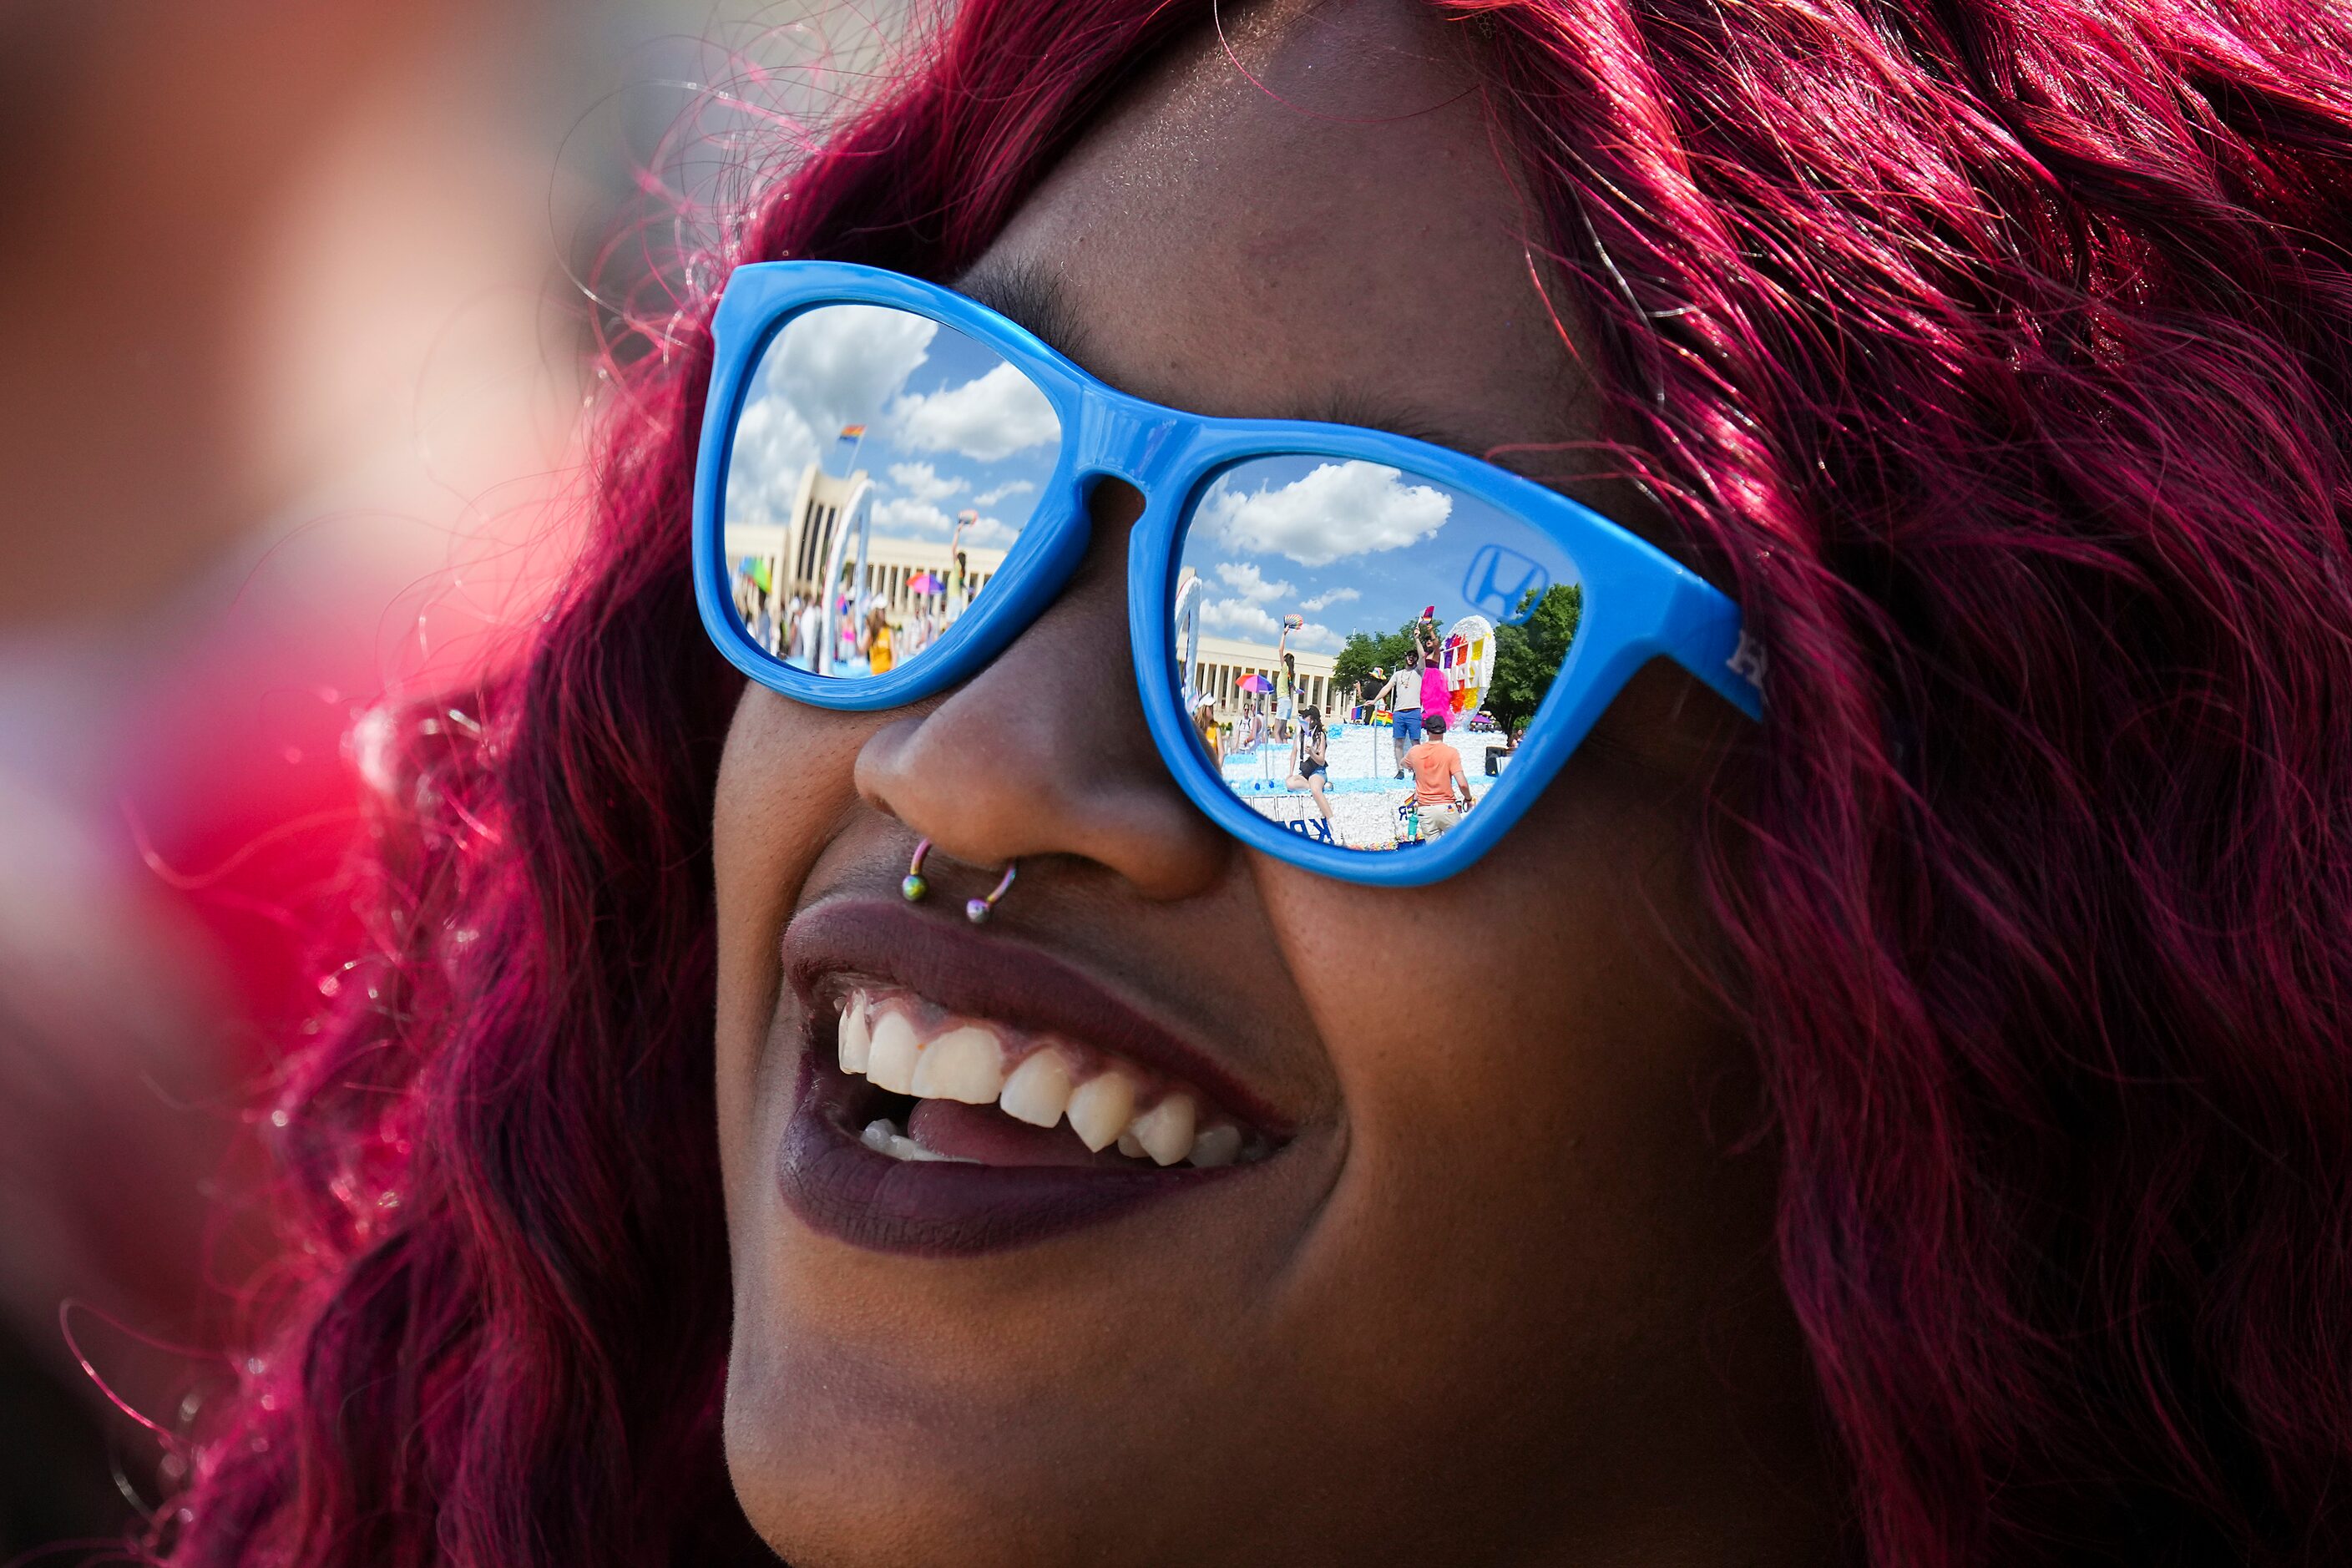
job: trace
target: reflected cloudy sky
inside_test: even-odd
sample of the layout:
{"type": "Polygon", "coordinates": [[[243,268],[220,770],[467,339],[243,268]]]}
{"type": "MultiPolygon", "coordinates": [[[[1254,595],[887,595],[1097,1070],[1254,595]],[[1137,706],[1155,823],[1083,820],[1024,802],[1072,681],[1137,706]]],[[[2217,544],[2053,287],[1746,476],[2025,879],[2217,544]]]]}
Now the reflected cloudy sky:
{"type": "Polygon", "coordinates": [[[916,314],[881,306],[821,306],[797,316],[775,336],[752,374],[753,390],[738,422],[727,488],[727,516],[731,523],[784,525],[801,474],[812,458],[845,478],[854,447],[838,434],[846,426],[866,426],[855,465],[870,472],[876,484],[873,527],[878,536],[946,542],[959,510],[976,510],[981,521],[964,530],[964,542],[1008,549],[1030,515],[1058,454],[1060,429],[1052,406],[1029,380],[993,352],[958,331],[916,314]]]}
{"type": "Polygon", "coordinates": [[[1442,626],[1472,610],[1492,615],[1491,605],[1477,602],[1498,558],[1486,548],[1500,547],[1505,585],[1516,584],[1531,566],[1555,585],[1579,580],[1566,551],[1525,522],[1449,487],[1376,463],[1317,457],[1280,456],[1244,460],[1223,472],[1203,495],[1186,540],[1183,561],[1205,580],[1200,625],[1208,633],[1267,644],[1276,641],[1284,614],[1300,614],[1308,624],[1289,636],[1289,647],[1336,654],[1351,630],[1387,635],[1434,604],[1442,626]]]}
{"type": "MultiPolygon", "coordinates": [[[[730,523],[783,525],[803,467],[814,458],[837,476],[848,472],[854,445],[839,436],[845,426],[867,427],[855,459],[876,481],[873,523],[877,535],[945,542],[960,509],[981,514],[962,537],[980,547],[1009,548],[1030,516],[1059,456],[1059,422],[1043,394],[993,351],[950,327],[889,307],[842,304],[803,311],[777,334],[752,374],[753,392],[738,424],[726,500],[730,523]]],[[[1306,617],[1288,645],[1306,652],[1337,653],[1352,629],[1387,634],[1434,604],[1442,624],[1469,611],[1495,614],[1477,591],[1493,575],[1491,545],[1504,551],[1506,582],[1534,570],[1551,584],[1579,580],[1566,552],[1519,520],[1437,482],[1373,462],[1285,455],[1248,459],[1222,473],[1203,493],[1185,542],[1183,562],[1204,579],[1200,626],[1210,634],[1271,645],[1286,613],[1306,617]]]]}

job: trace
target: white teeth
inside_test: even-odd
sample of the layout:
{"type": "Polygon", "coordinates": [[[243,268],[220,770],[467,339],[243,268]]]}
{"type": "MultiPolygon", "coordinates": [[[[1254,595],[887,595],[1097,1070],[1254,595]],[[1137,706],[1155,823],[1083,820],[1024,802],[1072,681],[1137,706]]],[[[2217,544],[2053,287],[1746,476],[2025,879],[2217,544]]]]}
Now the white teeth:
{"type": "Polygon", "coordinates": [[[852,993],[844,1009],[839,1024],[837,1052],[840,1068],[845,1072],[863,1075],[868,1069],[871,1038],[867,1016],[869,999],[864,991],[852,993]]]}
{"type": "MultiPolygon", "coordinates": [[[[1170,1166],[1186,1158],[1193,1147],[1197,1109],[1191,1096],[1179,1091],[1167,1094],[1159,1103],[1135,1119],[1129,1131],[1142,1149],[1159,1166],[1170,1166]]],[[[1127,1139],[1121,1138],[1122,1151],[1127,1139]]]]}
{"type": "Polygon", "coordinates": [[[885,1118],[869,1122],[861,1133],[860,1141],[866,1147],[901,1162],[922,1163],[976,1163],[933,1151],[898,1131],[895,1123],[885,1118]]]}
{"type": "Polygon", "coordinates": [[[1112,1143],[1131,1120],[1136,1085],[1125,1073],[1114,1068],[1100,1073],[1076,1087],[1071,1095],[1066,1110],[1071,1128],[1091,1152],[1099,1152],[1112,1143]]]}
{"type": "MultiPolygon", "coordinates": [[[[892,1093],[977,1105],[993,1104],[1015,1121],[1049,1129],[1065,1118],[1090,1152],[1116,1145],[1122,1155],[1166,1167],[1186,1161],[1202,1169],[1230,1165],[1243,1155],[1243,1130],[1223,1121],[1203,1126],[1201,1103],[1183,1089],[1171,1089],[1140,1114],[1135,1107],[1148,1082],[1114,1060],[1083,1082],[1075,1082],[1079,1065],[1066,1049],[1042,1045],[1005,1073],[1005,1044],[994,1030],[978,1024],[961,1024],[926,1044],[904,1005],[877,1006],[870,993],[852,991],[843,1005],[836,1032],[839,1068],[892,1093]]],[[[917,1142],[887,1119],[877,1119],[860,1133],[866,1146],[901,1160],[948,1160],[917,1142]]]]}
{"type": "Polygon", "coordinates": [[[1067,1061],[1059,1050],[1038,1049],[1023,1061],[1004,1082],[997,1103],[1002,1110],[1017,1121],[1049,1129],[1059,1121],[1071,1099],[1072,1077],[1067,1061]]]}
{"type": "Polygon", "coordinates": [[[1242,1134],[1239,1128],[1220,1122],[1200,1131],[1194,1139],[1190,1154],[1191,1163],[1199,1168],[1213,1168],[1230,1164],[1238,1155],[1242,1142],[1242,1134]]]}
{"type": "Polygon", "coordinates": [[[919,1098],[952,1100],[973,1105],[994,1103],[1004,1084],[1000,1041],[994,1034],[979,1026],[964,1026],[938,1037],[924,1047],[914,1069],[911,1093],[919,1098]]]}
{"type": "Polygon", "coordinates": [[[894,1009],[886,1011],[873,1026],[866,1077],[875,1084],[894,1093],[913,1094],[914,1081],[922,1045],[910,1020],[903,1012],[894,1009]]]}

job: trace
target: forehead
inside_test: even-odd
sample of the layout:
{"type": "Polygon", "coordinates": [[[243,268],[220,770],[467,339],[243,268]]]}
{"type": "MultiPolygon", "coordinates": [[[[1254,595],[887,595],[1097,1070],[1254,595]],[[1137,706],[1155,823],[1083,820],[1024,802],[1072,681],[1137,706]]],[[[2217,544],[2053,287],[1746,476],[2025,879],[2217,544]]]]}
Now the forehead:
{"type": "Polygon", "coordinates": [[[1584,389],[1572,352],[1535,280],[1520,199],[1501,139],[1493,133],[1467,38],[1415,0],[1367,0],[1345,5],[1284,3],[1257,8],[1175,48],[1062,162],[963,281],[981,299],[1055,300],[1054,321],[1031,322],[1100,376],[1139,395],[1206,414],[1335,419],[1391,428],[1475,450],[1508,442],[1570,439],[1581,433],[1584,389]]]}

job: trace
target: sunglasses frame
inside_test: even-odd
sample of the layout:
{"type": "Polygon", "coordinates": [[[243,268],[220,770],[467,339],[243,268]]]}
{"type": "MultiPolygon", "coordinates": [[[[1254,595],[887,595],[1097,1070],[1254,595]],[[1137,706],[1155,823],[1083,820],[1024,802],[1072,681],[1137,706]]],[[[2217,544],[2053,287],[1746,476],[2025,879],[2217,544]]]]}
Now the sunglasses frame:
{"type": "Polygon", "coordinates": [[[1728,597],[1649,543],[1580,503],[1476,458],[1384,431],[1315,422],[1207,417],[1152,404],[1104,384],[1015,322],[939,284],[880,269],[835,261],[747,263],[731,273],[713,318],[714,355],[693,490],[694,583],[701,619],[719,650],[750,679],[791,699],[833,710],[872,711],[919,701],[976,674],[1037,618],[1065,588],[1089,545],[1091,486],[1107,476],[1134,486],[1146,503],[1129,535],[1128,592],[1130,637],[1145,718],[1163,762],[1192,803],[1246,847],[1296,866],[1363,886],[1426,886],[1465,869],[1495,846],[1549,784],[1625,682],[1654,656],[1670,658],[1752,720],[1762,718],[1761,657],[1742,633],[1740,610],[1728,597]],[[1197,499],[1229,464],[1264,455],[1371,461],[1454,488],[1528,523],[1566,549],[1585,588],[1578,631],[1510,765],[1452,830],[1406,851],[1360,851],[1316,841],[1250,809],[1209,764],[1180,701],[1172,624],[1179,550],[1197,499]],[[919,658],[879,676],[846,680],[793,668],[760,647],[734,613],[723,542],[723,502],[736,426],[756,369],[773,336],[803,310],[828,305],[872,305],[914,312],[974,338],[1022,371],[1052,405],[1063,429],[1055,473],[987,589],[919,658]]]}

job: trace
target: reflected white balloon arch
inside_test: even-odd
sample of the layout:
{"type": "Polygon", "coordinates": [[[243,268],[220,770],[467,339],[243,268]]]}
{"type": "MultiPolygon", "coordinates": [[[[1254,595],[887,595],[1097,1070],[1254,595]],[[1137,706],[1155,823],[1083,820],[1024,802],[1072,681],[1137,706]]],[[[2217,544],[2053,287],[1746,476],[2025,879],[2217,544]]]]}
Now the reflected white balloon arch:
{"type": "Polygon", "coordinates": [[[1198,666],[1199,613],[1204,591],[1202,578],[1187,567],[1181,577],[1177,591],[1173,619],[1175,643],[1178,650],[1183,711],[1190,718],[1201,695],[1194,684],[1198,666]]]}
{"type": "Polygon", "coordinates": [[[821,640],[817,654],[819,674],[835,674],[835,651],[837,645],[836,607],[839,602],[845,559],[853,531],[856,537],[856,552],[851,581],[854,585],[851,606],[853,620],[859,616],[870,591],[867,574],[874,486],[870,477],[860,475],[843,511],[844,522],[835,532],[825,573],[821,640]]]}

